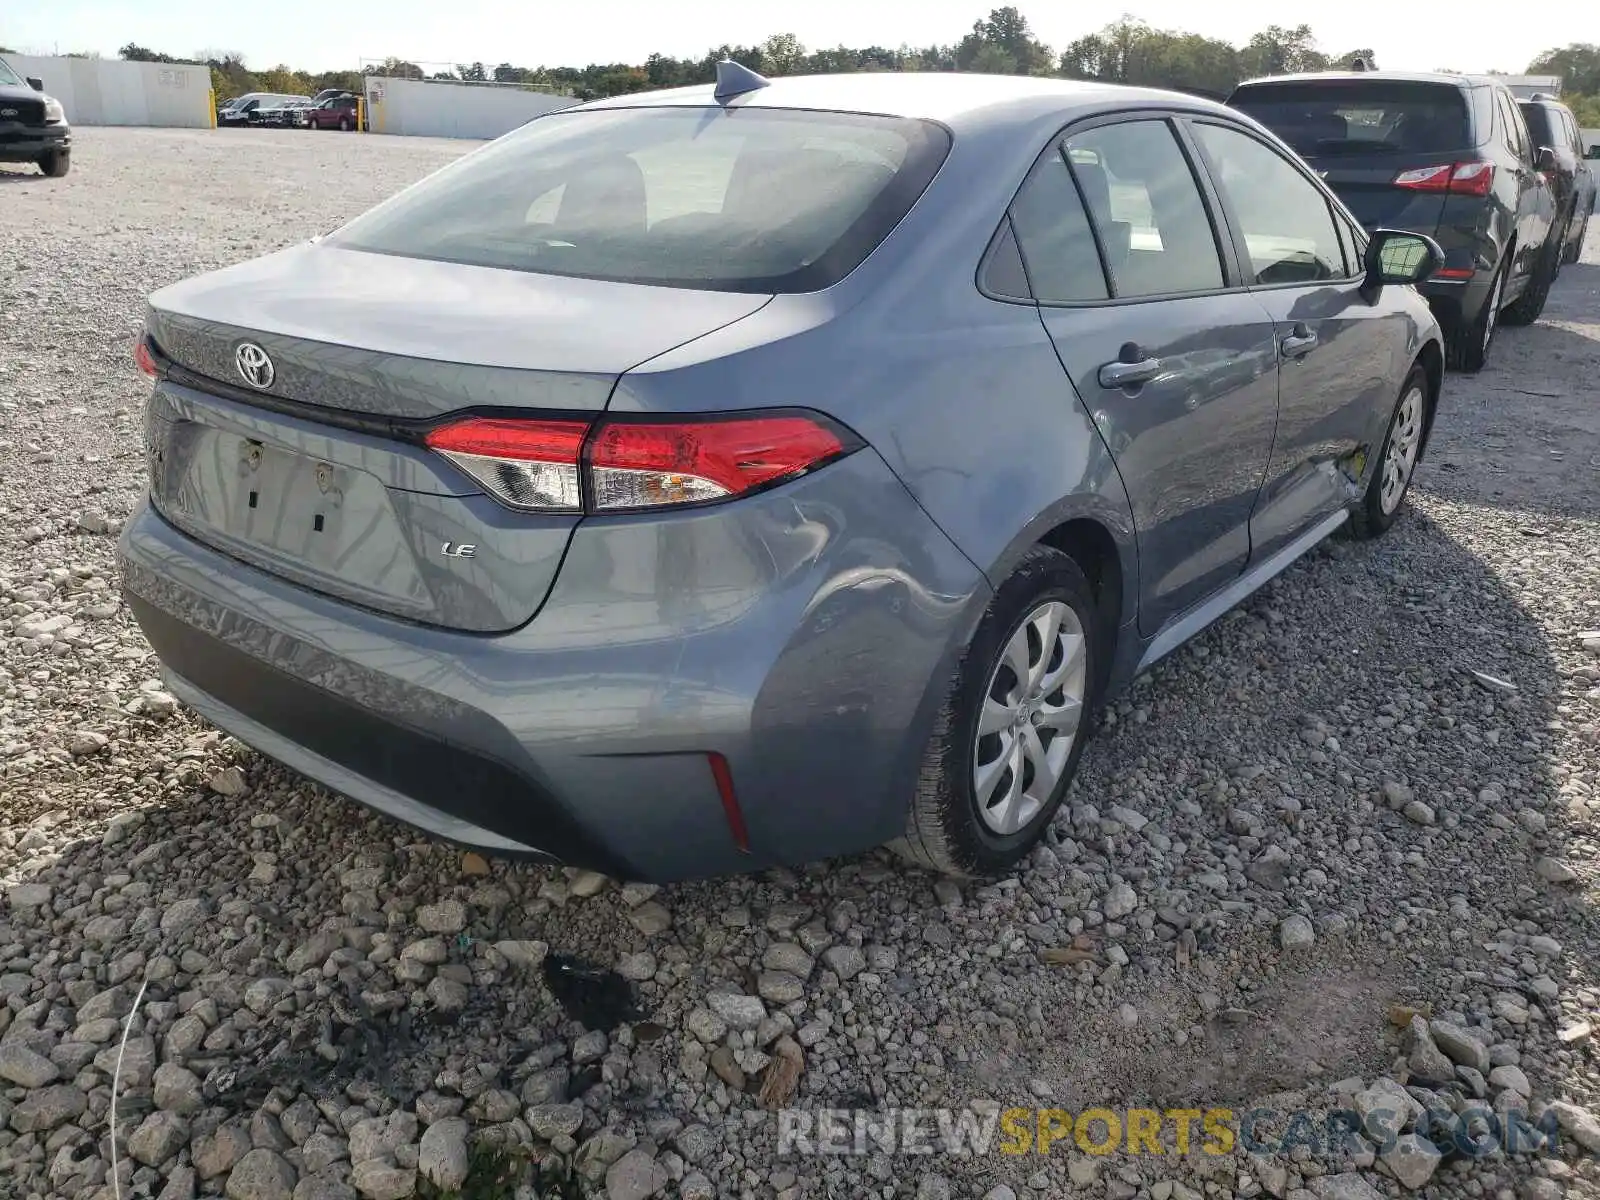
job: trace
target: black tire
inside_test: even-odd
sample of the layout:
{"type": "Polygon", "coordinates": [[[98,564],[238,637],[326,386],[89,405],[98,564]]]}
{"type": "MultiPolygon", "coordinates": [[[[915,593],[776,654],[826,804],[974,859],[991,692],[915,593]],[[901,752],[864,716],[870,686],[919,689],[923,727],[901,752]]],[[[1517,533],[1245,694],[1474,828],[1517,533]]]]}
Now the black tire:
{"type": "Polygon", "coordinates": [[[339,130],[347,132],[351,129],[351,123],[348,117],[341,117],[339,123],[339,130]]]}
{"type": "Polygon", "coordinates": [[[1499,322],[1494,307],[1503,295],[1504,284],[1515,248],[1508,245],[1482,306],[1473,319],[1451,327],[1445,333],[1446,364],[1450,369],[1472,373],[1479,371],[1485,365],[1499,322]]]}
{"type": "Polygon", "coordinates": [[[1420,362],[1413,365],[1399,393],[1367,488],[1361,500],[1352,512],[1348,529],[1354,538],[1367,539],[1379,537],[1393,527],[1402,512],[1426,434],[1433,407],[1433,399],[1427,374],[1420,362]],[[1414,447],[1399,487],[1399,493],[1386,508],[1384,500],[1388,475],[1391,446],[1396,442],[1397,431],[1403,431],[1410,420],[1415,420],[1416,426],[1411,435],[1414,440],[1414,447]],[[1418,397],[1418,410],[1403,419],[1407,399],[1418,397]]]}
{"type": "Polygon", "coordinates": [[[924,756],[915,795],[911,801],[905,835],[890,844],[895,851],[917,865],[951,875],[992,875],[1012,868],[1037,845],[1071,784],[1096,712],[1102,688],[1102,660],[1108,651],[1103,624],[1084,572],[1068,554],[1041,545],[1030,550],[1014,572],[997,591],[955,671],[924,756]],[[1083,634],[1083,697],[1072,744],[1053,789],[1033,817],[1013,833],[1003,836],[990,829],[979,815],[973,772],[979,749],[978,718],[984,707],[987,690],[1005,677],[1001,659],[1010,640],[1042,605],[1060,601],[1076,616],[1083,634]]]}
{"type": "Polygon", "coordinates": [[[39,169],[46,177],[59,178],[66,176],[70,169],[70,151],[63,150],[47,151],[38,161],[39,169]]]}
{"type": "Polygon", "coordinates": [[[1590,214],[1586,212],[1579,228],[1578,235],[1565,250],[1563,256],[1563,261],[1568,264],[1577,263],[1581,255],[1586,237],[1590,214]]]}
{"type": "Polygon", "coordinates": [[[1532,325],[1542,314],[1560,264],[1561,244],[1552,228],[1541,250],[1534,272],[1521,296],[1502,310],[1501,323],[1518,328],[1532,325]]]}

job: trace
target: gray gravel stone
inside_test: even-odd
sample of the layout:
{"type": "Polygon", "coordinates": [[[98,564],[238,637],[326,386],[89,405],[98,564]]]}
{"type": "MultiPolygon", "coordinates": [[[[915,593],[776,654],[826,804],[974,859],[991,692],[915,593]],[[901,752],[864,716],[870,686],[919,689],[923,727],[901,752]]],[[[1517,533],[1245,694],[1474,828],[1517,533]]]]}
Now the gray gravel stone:
{"type": "Polygon", "coordinates": [[[281,1155],[266,1149],[253,1149],[244,1155],[229,1173],[224,1192],[228,1200],[292,1200],[296,1181],[296,1171],[281,1155]]]}
{"type": "Polygon", "coordinates": [[[466,1181],[470,1164],[467,1140],[470,1126],[462,1118],[446,1118],[429,1126],[422,1136],[419,1148],[418,1170],[421,1177],[443,1189],[458,1189],[466,1181]]]}
{"type": "Polygon", "coordinates": [[[641,1149],[634,1149],[625,1154],[609,1167],[605,1174],[606,1200],[645,1200],[658,1194],[665,1188],[670,1178],[666,1169],[647,1152],[641,1149]]]}
{"type": "Polygon", "coordinates": [[[60,1071],[54,1063],[19,1042],[0,1043],[0,1079],[24,1088],[33,1089],[52,1083],[60,1077],[60,1071]]]}

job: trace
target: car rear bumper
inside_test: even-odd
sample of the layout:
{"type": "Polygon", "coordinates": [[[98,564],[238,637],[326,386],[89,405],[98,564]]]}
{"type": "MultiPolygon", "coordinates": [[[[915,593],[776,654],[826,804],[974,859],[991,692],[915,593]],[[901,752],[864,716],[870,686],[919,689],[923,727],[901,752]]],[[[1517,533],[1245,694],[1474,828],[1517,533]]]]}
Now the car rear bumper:
{"type": "Polygon", "coordinates": [[[1470,279],[1454,280],[1429,280],[1419,285],[1419,289],[1427,300],[1442,328],[1450,330],[1476,320],[1487,300],[1493,279],[1493,272],[1479,270],[1470,279]]]}
{"type": "Polygon", "coordinates": [[[954,656],[987,599],[983,577],[930,521],[876,454],[867,450],[772,492],[693,513],[586,521],[576,530],[558,581],[539,616],[521,630],[494,636],[455,633],[373,613],[302,588],[229,558],[183,534],[146,506],[130,521],[120,542],[125,591],[177,694],[214,724],[335,790],[442,837],[500,852],[540,856],[656,882],[808,861],[874,846],[898,834],[954,656]],[[741,848],[707,756],[727,761],[748,843],[741,848]]]}
{"type": "Polygon", "coordinates": [[[48,151],[70,150],[71,133],[69,128],[45,129],[29,126],[0,133],[0,162],[33,162],[48,151]]]}

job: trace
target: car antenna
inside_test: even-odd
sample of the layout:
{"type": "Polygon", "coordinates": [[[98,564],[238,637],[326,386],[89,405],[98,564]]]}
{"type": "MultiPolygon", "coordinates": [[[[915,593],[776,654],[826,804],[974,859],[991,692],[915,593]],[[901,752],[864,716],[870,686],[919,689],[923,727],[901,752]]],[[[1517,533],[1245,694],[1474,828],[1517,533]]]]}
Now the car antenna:
{"type": "Polygon", "coordinates": [[[750,68],[729,59],[723,59],[716,64],[716,79],[714,97],[720,104],[738,96],[768,86],[770,81],[750,68]]]}

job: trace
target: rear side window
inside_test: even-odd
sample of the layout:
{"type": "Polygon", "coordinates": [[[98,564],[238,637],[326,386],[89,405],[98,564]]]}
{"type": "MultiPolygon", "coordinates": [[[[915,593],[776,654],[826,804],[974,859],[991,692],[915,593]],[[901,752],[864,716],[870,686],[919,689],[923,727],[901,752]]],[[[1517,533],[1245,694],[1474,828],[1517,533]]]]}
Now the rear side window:
{"type": "Polygon", "coordinates": [[[1383,153],[1408,154],[1456,151],[1476,144],[1470,132],[1468,106],[1462,90],[1449,84],[1340,79],[1251,85],[1237,89],[1229,103],[1260,121],[1304,156],[1313,157],[1383,153]]]}
{"type": "Polygon", "coordinates": [[[791,110],[650,107],[553,113],[462,159],[349,224],[328,240],[346,248],[471,265],[647,284],[745,292],[798,292],[827,287],[858,265],[896,224],[931,180],[949,149],[949,136],[935,123],[902,118],[791,110]]]}
{"type": "Polygon", "coordinates": [[[1531,155],[1529,151],[1527,127],[1516,104],[1508,92],[1497,91],[1497,104],[1506,133],[1506,140],[1511,149],[1524,160],[1531,161],[1531,155]]]}
{"type": "Polygon", "coordinates": [[[1104,300],[1108,298],[1106,281],[1092,231],[1081,200],[1061,153],[1054,151],[1041,158],[1011,206],[1012,223],[1035,299],[1044,304],[1104,300]]]}
{"type": "Polygon", "coordinates": [[[1135,120],[1097,127],[1071,137],[1066,144],[1069,163],[1097,234],[1114,295],[1119,298],[1155,296],[1219,289],[1224,282],[1221,253],[1196,179],[1171,127],[1162,120],[1135,120]]]}

